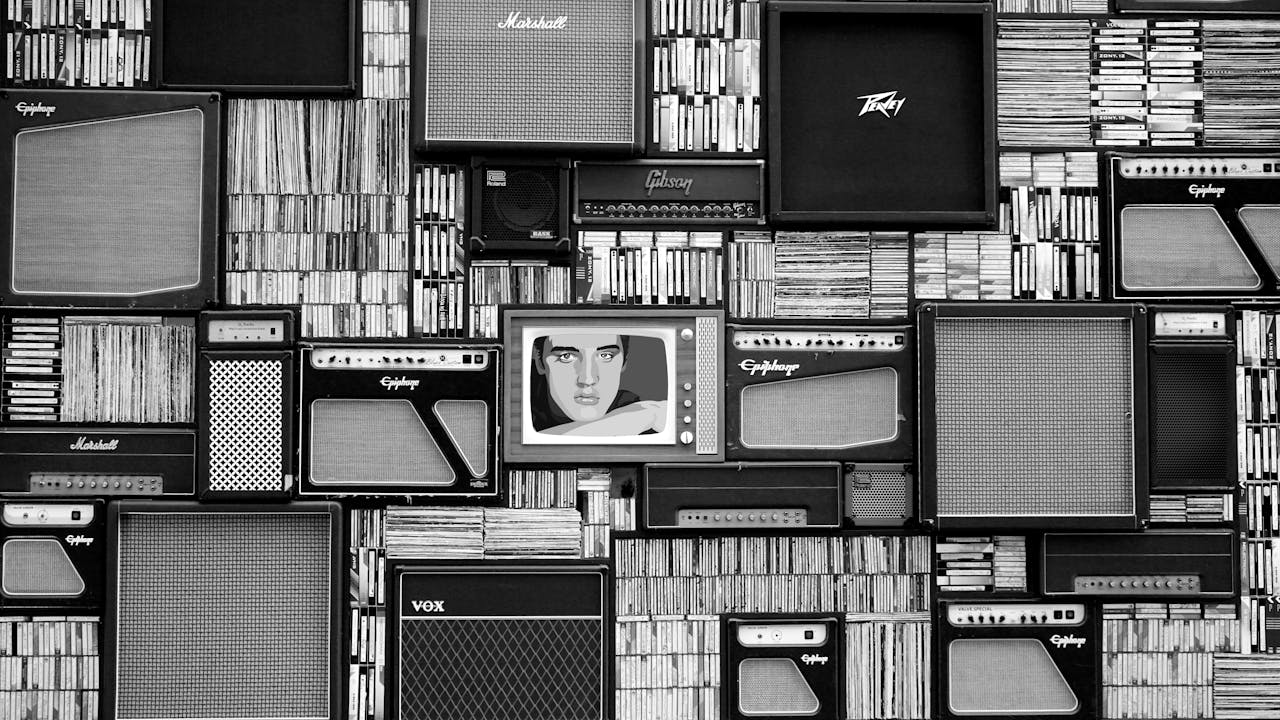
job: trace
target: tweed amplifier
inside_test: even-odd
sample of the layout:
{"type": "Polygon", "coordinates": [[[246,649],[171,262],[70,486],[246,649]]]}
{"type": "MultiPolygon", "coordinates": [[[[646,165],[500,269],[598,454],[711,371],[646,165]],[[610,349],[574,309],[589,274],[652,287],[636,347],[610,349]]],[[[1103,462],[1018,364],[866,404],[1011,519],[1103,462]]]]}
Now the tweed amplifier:
{"type": "Polygon", "coordinates": [[[650,464],[644,466],[644,525],[647,529],[698,530],[713,532],[728,529],[744,529],[764,532],[813,530],[840,527],[842,467],[837,463],[739,463],[719,465],[680,464],[650,464]]]}
{"type": "Polygon", "coordinates": [[[845,679],[843,642],[844,630],[842,618],[826,616],[787,615],[752,615],[748,616],[726,616],[722,621],[724,656],[722,693],[725,697],[723,717],[730,720],[797,717],[833,720],[843,717],[843,696],[845,679]]]}
{"type": "Polygon", "coordinates": [[[764,224],[764,166],[762,160],[742,161],[643,160],[623,163],[575,162],[573,221],[580,224],[604,223],[609,224],[764,224]]]}
{"type": "Polygon", "coordinates": [[[106,506],[104,501],[87,499],[83,501],[15,502],[0,502],[0,607],[9,610],[20,608],[77,607],[96,608],[101,604],[104,590],[106,506]]]}

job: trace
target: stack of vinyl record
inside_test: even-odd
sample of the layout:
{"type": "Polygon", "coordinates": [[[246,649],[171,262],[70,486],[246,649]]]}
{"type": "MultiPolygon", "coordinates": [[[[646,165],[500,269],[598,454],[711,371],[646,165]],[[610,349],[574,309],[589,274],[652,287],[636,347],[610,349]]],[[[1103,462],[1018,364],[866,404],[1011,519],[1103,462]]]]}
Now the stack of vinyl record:
{"type": "Polygon", "coordinates": [[[930,619],[927,613],[867,617],[849,616],[846,626],[846,668],[857,668],[856,676],[863,681],[850,684],[846,694],[846,718],[894,718],[909,720],[929,718],[932,704],[931,662],[932,648],[930,619]]]}
{"type": "Polygon", "coordinates": [[[1089,23],[1083,20],[1004,19],[998,23],[997,50],[998,133],[1002,145],[1020,146],[1088,145],[1090,141],[1089,23]]]}
{"type": "Polygon", "coordinates": [[[870,247],[868,234],[856,232],[778,232],[775,236],[775,318],[866,318],[870,311],[870,247]]]}
{"type": "Polygon", "coordinates": [[[551,557],[578,558],[582,556],[582,516],[573,508],[527,509],[488,508],[484,512],[484,555],[486,559],[551,557]]]}
{"type": "Polygon", "coordinates": [[[394,559],[484,559],[484,512],[482,508],[438,508],[392,507],[387,510],[385,528],[387,558],[394,559]]]}
{"type": "Polygon", "coordinates": [[[1269,20],[1205,20],[1204,25],[1204,137],[1206,145],[1272,145],[1280,143],[1280,22],[1269,20]]]}

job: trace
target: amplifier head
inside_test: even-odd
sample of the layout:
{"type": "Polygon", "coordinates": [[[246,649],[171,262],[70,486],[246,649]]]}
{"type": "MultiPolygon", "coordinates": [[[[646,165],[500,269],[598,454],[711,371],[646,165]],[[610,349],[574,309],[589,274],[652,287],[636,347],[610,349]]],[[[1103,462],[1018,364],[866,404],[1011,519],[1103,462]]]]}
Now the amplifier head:
{"type": "Polygon", "coordinates": [[[772,718],[800,717],[834,720],[843,716],[844,666],[844,628],[840,618],[816,615],[751,615],[747,616],[725,616],[722,621],[724,660],[722,692],[725,696],[724,717],[730,720],[765,717],[772,718]]]}
{"type": "Polygon", "coordinates": [[[100,500],[88,500],[81,502],[0,502],[0,608],[10,610],[18,608],[77,607],[99,609],[103,598],[106,537],[106,503],[100,500]]]}

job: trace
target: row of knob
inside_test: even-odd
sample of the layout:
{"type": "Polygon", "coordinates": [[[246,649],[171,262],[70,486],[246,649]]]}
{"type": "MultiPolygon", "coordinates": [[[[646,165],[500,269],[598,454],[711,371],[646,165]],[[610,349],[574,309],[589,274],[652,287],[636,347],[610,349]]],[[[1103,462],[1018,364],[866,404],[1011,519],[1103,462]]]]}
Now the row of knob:
{"type": "Polygon", "coordinates": [[[652,205],[638,204],[610,204],[606,206],[588,204],[584,206],[585,215],[598,216],[602,214],[617,215],[652,214],[675,215],[699,215],[725,217],[745,217],[757,214],[750,205],[742,203],[728,204],[706,204],[702,205],[678,204],[656,204],[652,205]]]}

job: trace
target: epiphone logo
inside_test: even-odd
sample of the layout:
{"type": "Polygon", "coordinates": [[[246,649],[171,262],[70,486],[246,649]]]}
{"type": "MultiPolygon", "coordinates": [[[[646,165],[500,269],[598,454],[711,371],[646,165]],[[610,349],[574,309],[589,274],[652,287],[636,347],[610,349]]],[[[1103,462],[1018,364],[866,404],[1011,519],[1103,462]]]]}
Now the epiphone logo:
{"type": "Polygon", "coordinates": [[[1216,198],[1220,198],[1225,192],[1225,187],[1217,187],[1210,185],[1203,185],[1193,184],[1188,187],[1189,192],[1194,198],[1201,199],[1206,197],[1211,194],[1216,198]]]}
{"type": "Polygon", "coordinates": [[[42,114],[47,118],[51,116],[56,110],[56,106],[51,106],[40,103],[32,104],[24,101],[16,104],[16,110],[24,117],[33,117],[37,114],[42,114]]]}
{"type": "Polygon", "coordinates": [[[414,611],[418,612],[445,613],[444,601],[430,600],[420,600],[418,601],[411,601],[411,605],[414,611]]]}
{"type": "Polygon", "coordinates": [[[651,196],[655,189],[671,189],[682,190],[685,196],[689,195],[694,180],[690,177],[677,177],[669,176],[667,170],[651,170],[645,181],[646,196],[651,196]]]}
{"type": "Polygon", "coordinates": [[[814,654],[803,654],[801,660],[807,665],[821,664],[825,665],[828,661],[828,657],[814,654]]]}
{"type": "Polygon", "coordinates": [[[858,99],[864,99],[864,105],[859,113],[859,117],[872,112],[878,112],[887,117],[895,117],[901,109],[907,98],[897,98],[898,90],[859,96],[858,99]]]}
{"type": "Polygon", "coordinates": [[[566,28],[568,17],[563,15],[551,18],[544,16],[533,17],[525,15],[519,11],[515,11],[508,14],[505,20],[498,22],[498,29],[562,30],[566,28]]]}
{"type": "Polygon", "coordinates": [[[1051,636],[1050,641],[1058,648],[1072,647],[1079,648],[1083,647],[1086,641],[1086,638],[1079,638],[1073,635],[1061,635],[1055,634],[1051,636]]]}
{"type": "Polygon", "coordinates": [[[774,360],[767,360],[760,362],[753,359],[746,359],[739,362],[739,367],[753,377],[758,374],[762,376],[766,375],[770,372],[784,372],[788,377],[801,366],[798,364],[784,364],[774,360]]]}
{"type": "Polygon", "coordinates": [[[92,544],[94,540],[93,538],[81,535],[69,535],[65,537],[66,544],[73,547],[81,545],[88,546],[92,544]]]}
{"type": "Polygon", "coordinates": [[[103,440],[88,440],[85,436],[80,436],[76,441],[69,446],[72,451],[114,451],[118,449],[119,439],[103,440]]]}
{"type": "Polygon", "coordinates": [[[407,377],[394,378],[387,376],[381,377],[380,384],[385,388],[391,390],[406,388],[413,390],[417,388],[420,383],[420,380],[405,378],[407,377]]]}

